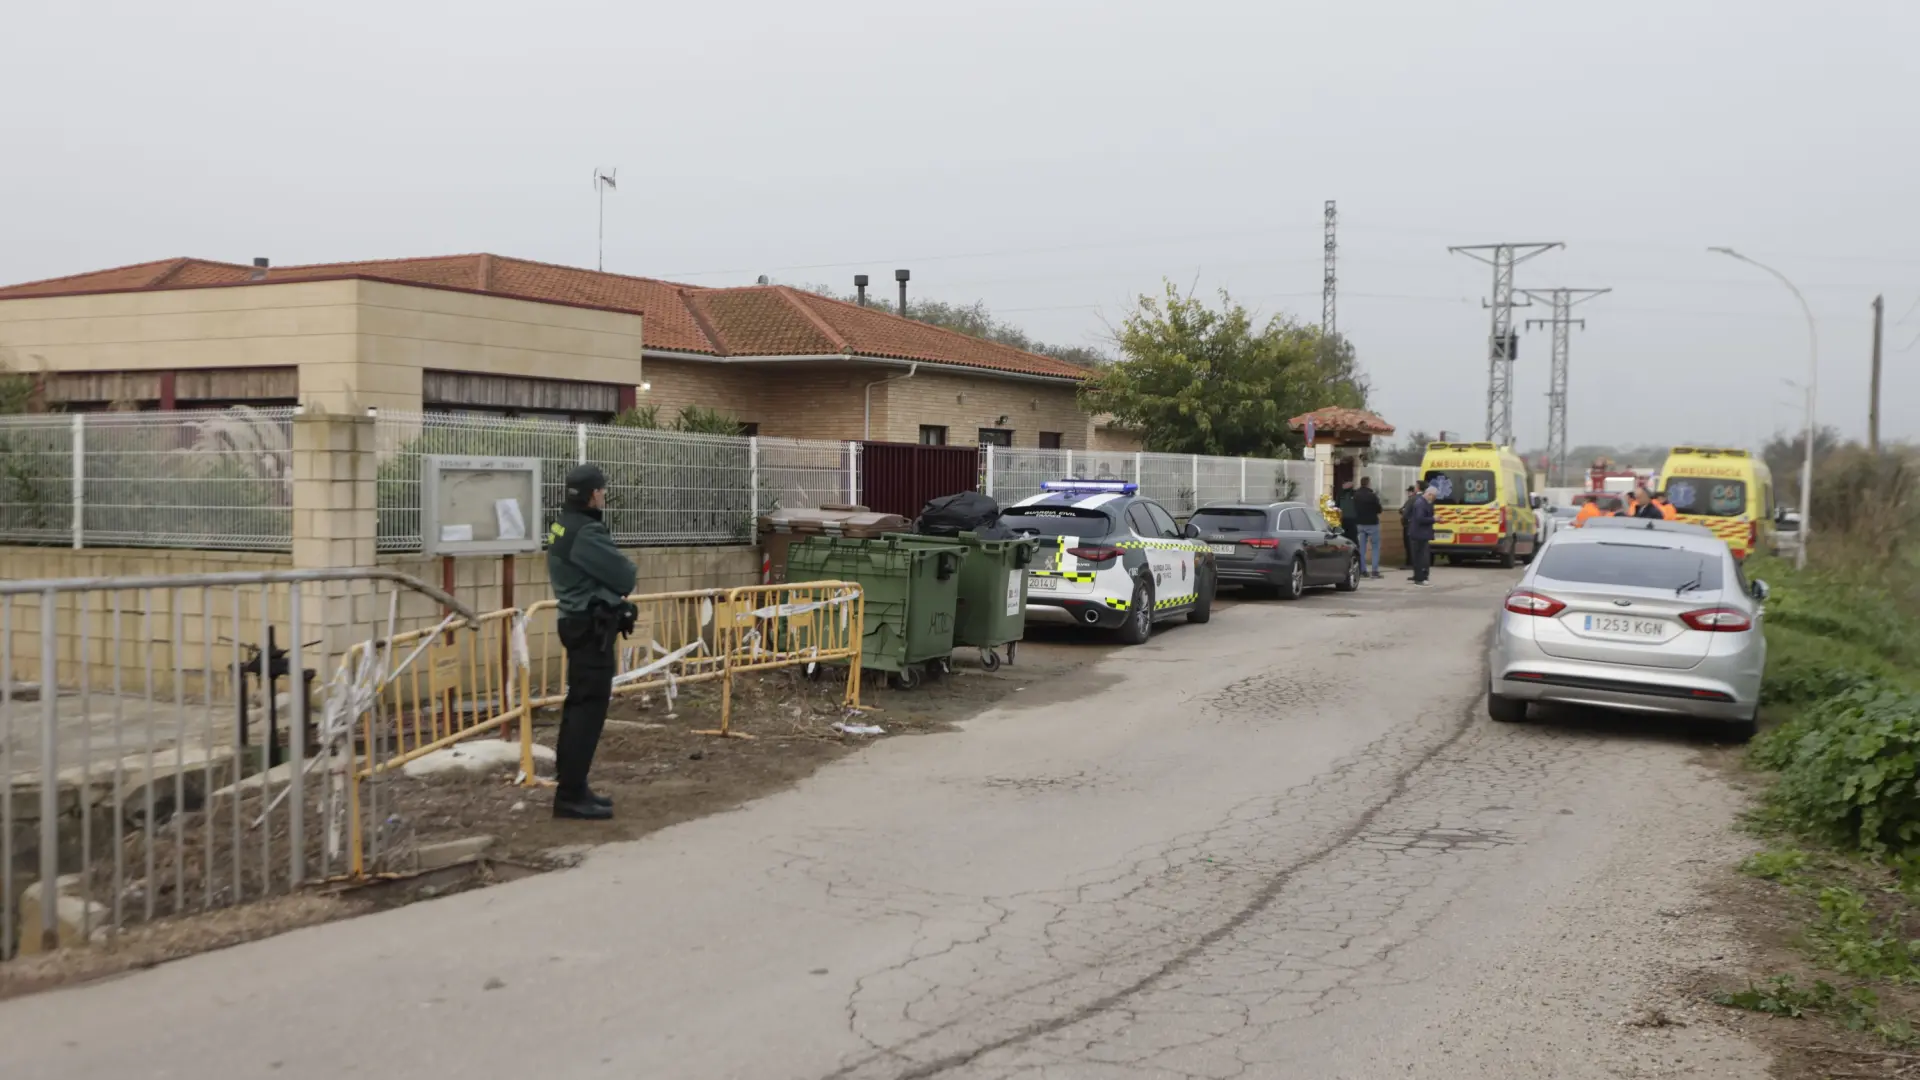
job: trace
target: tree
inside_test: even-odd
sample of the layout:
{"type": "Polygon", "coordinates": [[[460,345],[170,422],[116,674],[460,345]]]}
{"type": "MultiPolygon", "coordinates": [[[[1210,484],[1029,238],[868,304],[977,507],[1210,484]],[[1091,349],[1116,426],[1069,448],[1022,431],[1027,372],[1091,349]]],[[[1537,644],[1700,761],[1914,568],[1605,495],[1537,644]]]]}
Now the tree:
{"type": "MultiPolygon", "coordinates": [[[[963,305],[928,299],[910,298],[907,305],[906,318],[1087,367],[1099,367],[1109,362],[1109,357],[1094,347],[1050,344],[1030,337],[1024,330],[995,318],[982,299],[963,305]]],[[[828,285],[797,286],[805,291],[852,303],[857,302],[857,295],[838,293],[828,285]]],[[[892,313],[897,313],[895,304],[869,302],[869,306],[892,313]]]]}
{"type": "Polygon", "coordinates": [[[1382,463],[1404,466],[1419,466],[1423,460],[1427,444],[1435,439],[1425,431],[1415,429],[1406,435],[1404,441],[1387,446],[1381,455],[1382,463]]]}
{"type": "MultiPolygon", "coordinates": [[[[1762,449],[1762,458],[1773,475],[1777,502],[1784,504],[1797,504],[1806,446],[1806,435],[1803,429],[1790,436],[1777,432],[1762,449]]],[[[1813,455],[1816,469],[1843,444],[1838,429],[1828,426],[1820,426],[1814,432],[1813,455]]]]}
{"type": "Polygon", "coordinates": [[[1302,447],[1302,435],[1288,430],[1288,418],[1325,406],[1365,407],[1369,390],[1350,343],[1337,336],[1326,340],[1318,329],[1278,315],[1256,328],[1252,315],[1222,290],[1218,310],[1167,282],[1162,297],[1141,296],[1121,326],[1118,338],[1120,357],[1081,388],[1082,404],[1091,412],[1112,414],[1121,424],[1143,433],[1146,450],[1232,456],[1286,456],[1302,447]]]}

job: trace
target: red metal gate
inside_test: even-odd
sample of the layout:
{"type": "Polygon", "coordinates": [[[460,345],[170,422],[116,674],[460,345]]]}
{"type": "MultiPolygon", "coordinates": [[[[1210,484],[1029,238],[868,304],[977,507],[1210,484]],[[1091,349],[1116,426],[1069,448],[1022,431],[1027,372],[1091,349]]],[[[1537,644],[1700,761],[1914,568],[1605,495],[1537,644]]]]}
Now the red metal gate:
{"type": "Polygon", "coordinates": [[[861,504],[876,512],[897,514],[909,518],[916,518],[930,499],[979,488],[979,450],[973,447],[924,445],[867,441],[862,444],[861,481],[862,491],[861,504]]]}

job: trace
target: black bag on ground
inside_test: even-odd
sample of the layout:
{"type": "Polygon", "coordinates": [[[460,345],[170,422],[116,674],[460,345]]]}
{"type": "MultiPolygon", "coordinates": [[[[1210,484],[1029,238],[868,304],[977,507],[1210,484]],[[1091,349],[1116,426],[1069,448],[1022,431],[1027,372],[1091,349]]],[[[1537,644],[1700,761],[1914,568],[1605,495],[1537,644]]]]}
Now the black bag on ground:
{"type": "Polygon", "coordinates": [[[964,532],[976,532],[983,539],[999,539],[1011,535],[999,525],[1000,508],[991,497],[970,491],[933,499],[927,503],[915,524],[915,532],[921,535],[952,537],[964,532]]]}

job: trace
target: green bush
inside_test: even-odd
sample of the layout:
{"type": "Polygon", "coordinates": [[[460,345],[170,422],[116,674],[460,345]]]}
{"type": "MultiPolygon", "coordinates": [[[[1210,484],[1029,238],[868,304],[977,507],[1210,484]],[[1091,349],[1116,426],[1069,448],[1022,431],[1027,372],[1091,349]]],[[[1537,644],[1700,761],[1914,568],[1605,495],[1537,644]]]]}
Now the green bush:
{"type": "Polygon", "coordinates": [[[1805,705],[1883,682],[1899,681],[1895,669],[1876,653],[1864,647],[1811,633],[1780,622],[1769,622],[1766,631],[1769,647],[1768,663],[1762,687],[1762,703],[1769,705],[1805,705]]]}
{"type": "Polygon", "coordinates": [[[1788,825],[1823,837],[1840,847],[1878,855],[1904,855],[1920,846],[1920,694],[1880,684],[1850,690],[1816,703],[1789,722],[1765,734],[1753,747],[1753,760],[1763,767],[1781,772],[1768,797],[1772,809],[1788,825]]]}

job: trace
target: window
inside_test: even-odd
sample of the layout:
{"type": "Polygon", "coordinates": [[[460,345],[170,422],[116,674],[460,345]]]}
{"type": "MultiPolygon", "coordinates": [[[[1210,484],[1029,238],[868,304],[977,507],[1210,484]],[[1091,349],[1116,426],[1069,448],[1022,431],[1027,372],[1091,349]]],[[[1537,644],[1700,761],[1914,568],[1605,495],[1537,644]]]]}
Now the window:
{"type": "Polygon", "coordinates": [[[1085,509],[1069,506],[1034,506],[1012,509],[999,519],[1006,527],[1023,536],[1055,537],[1070,536],[1091,539],[1105,538],[1116,530],[1116,523],[1108,513],[1097,509],[1085,509]]]}
{"type": "Polygon", "coordinates": [[[1135,503],[1128,510],[1127,517],[1130,527],[1137,536],[1150,538],[1157,535],[1155,526],[1143,503],[1135,503]]]}
{"type": "Polygon", "coordinates": [[[758,437],[760,424],[756,422],[744,422],[739,425],[739,435],[745,437],[758,437]]]}
{"type": "Polygon", "coordinates": [[[1545,550],[1537,576],[1570,583],[1677,590],[1692,583],[1694,590],[1709,591],[1722,589],[1722,566],[1720,557],[1693,551],[1642,544],[1604,542],[1549,545],[1545,550]]]}
{"type": "Polygon", "coordinates": [[[1678,476],[1667,478],[1665,490],[1672,505],[1682,514],[1719,517],[1735,517],[1745,514],[1747,507],[1747,489],[1745,481],[1678,476]]]}
{"type": "Polygon", "coordinates": [[[947,445],[948,427],[939,425],[919,425],[919,444],[930,446],[942,446],[947,445]]]}
{"type": "Polygon", "coordinates": [[[1436,489],[1436,503],[1440,505],[1490,505],[1495,499],[1495,473],[1490,470],[1431,470],[1423,478],[1423,483],[1436,489]]]}
{"type": "Polygon", "coordinates": [[[1181,535],[1181,531],[1171,515],[1163,508],[1156,504],[1146,503],[1145,507],[1159,537],[1169,539],[1178,539],[1181,535]]]}
{"type": "Polygon", "coordinates": [[[1286,510],[1284,514],[1282,527],[1287,531],[1302,532],[1312,531],[1312,525],[1305,510],[1297,507],[1286,510]]]}
{"type": "Polygon", "coordinates": [[[1013,433],[1012,429],[992,428],[980,428],[978,432],[980,446],[990,446],[1011,447],[1013,443],[1013,433]]]}
{"type": "Polygon", "coordinates": [[[1062,433],[1042,431],[1038,434],[1039,441],[1038,446],[1042,449],[1062,449],[1062,433]]]}
{"type": "Polygon", "coordinates": [[[1317,509],[1306,509],[1302,511],[1307,516],[1309,524],[1309,531],[1324,533],[1331,530],[1328,523],[1317,509]]]}
{"type": "Polygon", "coordinates": [[[1267,519],[1266,511],[1252,508],[1215,508],[1201,510],[1194,514],[1190,521],[1202,532],[1215,533],[1241,533],[1260,535],[1266,533],[1267,519]]]}

